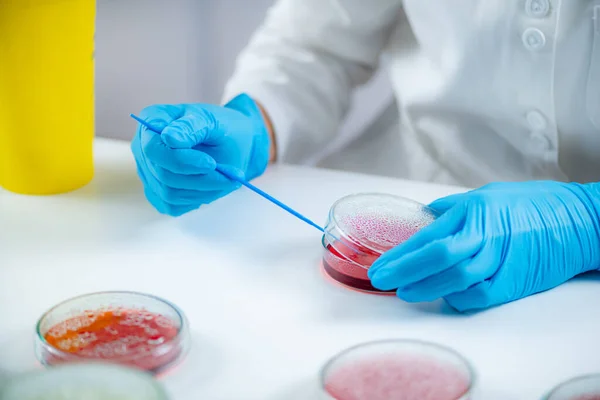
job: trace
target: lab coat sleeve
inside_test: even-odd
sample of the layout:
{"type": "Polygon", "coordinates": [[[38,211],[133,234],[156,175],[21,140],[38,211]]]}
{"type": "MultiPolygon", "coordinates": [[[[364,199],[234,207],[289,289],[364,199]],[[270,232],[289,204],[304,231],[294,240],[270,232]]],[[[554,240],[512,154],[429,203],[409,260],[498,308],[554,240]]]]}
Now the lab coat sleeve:
{"type": "Polygon", "coordinates": [[[234,74],[226,85],[223,103],[242,92],[246,93],[263,105],[269,115],[275,131],[279,162],[301,163],[320,150],[334,138],[349,107],[353,88],[368,81],[378,67],[381,53],[402,9],[402,0],[279,0],[269,11],[263,24],[252,36],[248,45],[238,57],[234,74]]]}

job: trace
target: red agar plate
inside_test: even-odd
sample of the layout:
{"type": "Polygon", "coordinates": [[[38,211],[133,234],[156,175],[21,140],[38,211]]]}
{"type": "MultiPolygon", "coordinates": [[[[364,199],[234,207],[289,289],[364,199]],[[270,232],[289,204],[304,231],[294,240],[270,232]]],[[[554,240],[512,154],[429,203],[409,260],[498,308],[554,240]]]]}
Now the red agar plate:
{"type": "Polygon", "coordinates": [[[103,292],[84,295],[67,300],[57,305],[44,314],[38,322],[36,330],[36,353],[39,360],[43,365],[52,365],[93,360],[120,364],[158,374],[179,362],[187,353],[189,346],[188,324],[184,315],[176,306],[160,298],[146,294],[130,292],[103,292]]]}

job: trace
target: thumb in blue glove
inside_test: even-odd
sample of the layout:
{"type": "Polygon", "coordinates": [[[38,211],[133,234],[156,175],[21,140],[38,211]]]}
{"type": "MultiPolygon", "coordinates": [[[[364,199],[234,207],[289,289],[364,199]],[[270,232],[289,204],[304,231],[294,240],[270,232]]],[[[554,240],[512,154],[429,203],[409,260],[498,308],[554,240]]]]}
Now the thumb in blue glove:
{"type": "Polygon", "coordinates": [[[442,297],[458,311],[482,309],[512,301],[553,288],[579,274],[600,268],[600,184],[587,184],[536,181],[517,183],[495,183],[467,193],[450,196],[432,203],[431,207],[443,213],[441,217],[405,242],[382,255],[369,270],[369,276],[374,286],[382,290],[397,289],[397,296],[408,302],[432,301],[442,297]]]}
{"type": "Polygon", "coordinates": [[[262,174],[268,164],[270,144],[268,133],[258,106],[251,98],[243,94],[235,98],[224,106],[205,104],[159,105],[148,107],[141,112],[140,116],[153,126],[161,129],[160,133],[153,132],[139,124],[131,146],[147,199],[159,212],[174,216],[178,216],[218,199],[240,187],[239,183],[230,180],[216,170],[218,165],[237,175],[250,180],[262,174]]]}

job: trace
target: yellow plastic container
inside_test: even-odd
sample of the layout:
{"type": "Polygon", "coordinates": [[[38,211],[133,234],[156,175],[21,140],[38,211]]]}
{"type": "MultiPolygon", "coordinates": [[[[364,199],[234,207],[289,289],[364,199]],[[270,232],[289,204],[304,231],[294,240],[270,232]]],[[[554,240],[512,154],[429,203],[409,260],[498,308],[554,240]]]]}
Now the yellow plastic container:
{"type": "Polygon", "coordinates": [[[93,163],[94,111],[94,45],[96,0],[0,0],[0,186],[15,193],[38,195],[63,193],[82,187],[92,179],[94,172],[93,163]]]}

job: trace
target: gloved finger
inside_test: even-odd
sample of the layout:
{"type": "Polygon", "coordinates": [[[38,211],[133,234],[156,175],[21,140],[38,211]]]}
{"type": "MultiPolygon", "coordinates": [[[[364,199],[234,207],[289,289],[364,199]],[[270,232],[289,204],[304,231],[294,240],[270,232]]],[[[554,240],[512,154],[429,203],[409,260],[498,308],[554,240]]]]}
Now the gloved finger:
{"type": "Polygon", "coordinates": [[[139,164],[137,163],[144,162],[145,162],[145,158],[142,153],[141,148],[140,134],[138,132],[133,138],[130,145],[130,149],[133,155],[137,165],[138,169],[138,176],[140,172],[139,164]]]}
{"type": "Polygon", "coordinates": [[[441,213],[445,213],[456,205],[466,200],[467,196],[470,196],[470,191],[465,193],[461,193],[447,196],[436,200],[428,205],[431,208],[441,213]]]}
{"type": "Polygon", "coordinates": [[[390,262],[400,259],[405,255],[421,248],[432,242],[455,234],[463,228],[466,214],[466,209],[461,207],[443,215],[429,225],[423,228],[403,243],[386,252],[375,261],[368,272],[370,277],[374,274],[381,268],[390,262]]]}
{"type": "Polygon", "coordinates": [[[420,302],[433,301],[451,294],[461,292],[466,290],[470,287],[487,279],[493,272],[490,268],[489,260],[480,252],[473,257],[465,260],[435,275],[429,277],[403,288],[398,289],[397,294],[398,297],[408,302],[420,302]]]}
{"type": "Polygon", "coordinates": [[[184,189],[200,191],[216,191],[227,190],[231,188],[238,188],[240,185],[236,182],[232,181],[217,171],[211,171],[206,174],[183,175],[174,173],[161,167],[153,166],[149,169],[155,177],[163,184],[174,189],[184,189]]]}
{"type": "Polygon", "coordinates": [[[520,187],[520,182],[510,183],[512,182],[490,182],[479,188],[479,190],[488,191],[503,191],[510,190],[516,187],[520,187]]]}
{"type": "Polygon", "coordinates": [[[185,206],[207,204],[209,199],[211,199],[223,191],[224,190],[201,190],[179,189],[170,187],[158,180],[149,170],[146,174],[146,181],[156,195],[165,203],[172,206],[185,206]]]}
{"type": "Polygon", "coordinates": [[[146,180],[146,175],[138,162],[136,162],[137,172],[141,179],[143,184],[143,188],[144,194],[147,200],[159,213],[163,214],[167,214],[166,204],[164,204],[160,198],[154,193],[146,183],[147,179],[146,180]]]}
{"type": "Polygon", "coordinates": [[[236,189],[231,189],[233,188],[221,191],[214,191],[206,192],[206,196],[204,198],[204,204],[209,204],[219,199],[224,197],[229,194],[235,190],[236,189]]]}
{"type": "Polygon", "coordinates": [[[565,281],[564,280],[543,284],[544,280],[534,276],[528,276],[527,270],[523,270],[524,266],[523,261],[513,261],[504,259],[504,255],[497,251],[490,249],[487,258],[490,258],[488,264],[494,268],[488,278],[464,291],[444,296],[447,303],[457,310],[462,312],[472,310],[485,309],[496,305],[503,304],[542,291],[549,289],[565,281]],[[515,276],[513,272],[517,270],[521,270],[523,275],[515,276]]]}
{"type": "Polygon", "coordinates": [[[413,252],[407,254],[395,260],[391,260],[372,274],[369,274],[373,286],[380,290],[391,290],[404,287],[439,273],[475,255],[481,249],[481,241],[470,234],[462,233],[434,241],[413,252]]]}
{"type": "MultiPolygon", "coordinates": [[[[162,105],[154,105],[144,108],[140,113],[140,118],[144,120],[154,127],[158,128],[161,131],[168,125],[184,115],[185,109],[183,105],[169,105],[166,104],[162,105]]],[[[143,129],[148,129],[144,127],[143,129]]]]}
{"type": "Polygon", "coordinates": [[[155,165],[163,168],[177,174],[206,174],[216,169],[216,161],[211,157],[203,152],[190,149],[170,149],[161,139],[161,135],[148,131],[142,131],[140,140],[143,152],[147,160],[155,165]]]}
{"type": "Polygon", "coordinates": [[[491,280],[486,280],[475,285],[461,292],[455,293],[445,296],[445,299],[448,304],[455,309],[460,312],[483,309],[487,308],[495,304],[501,304],[500,298],[505,298],[505,294],[499,285],[494,285],[491,280]]]}
{"type": "Polygon", "coordinates": [[[224,164],[217,164],[216,169],[217,171],[232,181],[245,180],[247,179],[243,170],[232,165],[224,164]]]}
{"type": "Polygon", "coordinates": [[[174,205],[168,204],[164,202],[148,187],[144,187],[144,192],[145,196],[150,203],[162,214],[177,217],[199,208],[200,205],[174,205]]]}
{"type": "Polygon", "coordinates": [[[138,162],[136,162],[137,171],[141,178],[144,185],[144,194],[149,203],[160,213],[172,216],[180,216],[199,207],[196,205],[182,206],[170,205],[164,202],[152,189],[147,183],[147,175],[142,168],[138,162]]]}
{"type": "MultiPolygon", "coordinates": [[[[169,187],[161,182],[156,176],[155,170],[158,168],[147,161],[141,149],[141,143],[137,135],[132,142],[131,147],[136,159],[136,163],[138,167],[138,174],[140,174],[145,185],[150,187],[156,196],[169,207],[176,206],[195,206],[196,209],[200,204],[206,204],[221,196],[223,191],[232,191],[239,187],[238,183],[227,180],[228,186],[223,185],[223,187],[210,190],[188,190],[169,187]]],[[[218,174],[215,170],[211,174],[218,174]]],[[[226,178],[223,177],[223,183],[226,178]]]]}
{"type": "Polygon", "coordinates": [[[202,144],[214,146],[223,143],[226,137],[226,126],[214,116],[210,111],[203,109],[199,109],[192,114],[187,114],[171,123],[162,131],[161,136],[164,143],[168,146],[175,149],[189,149],[197,145],[202,144]]]}

